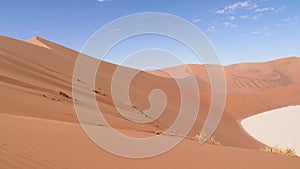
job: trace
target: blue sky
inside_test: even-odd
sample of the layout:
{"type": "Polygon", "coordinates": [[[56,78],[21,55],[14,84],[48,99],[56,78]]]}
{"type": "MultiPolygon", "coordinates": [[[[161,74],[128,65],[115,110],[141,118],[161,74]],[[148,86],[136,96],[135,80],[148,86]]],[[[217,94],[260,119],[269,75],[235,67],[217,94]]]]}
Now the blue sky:
{"type": "MultiPolygon", "coordinates": [[[[131,14],[142,12],[160,12],[172,14],[181,17],[194,24],[208,37],[215,47],[220,57],[221,62],[225,65],[242,62],[257,61],[266,61],[289,56],[300,56],[300,43],[299,2],[294,0],[228,0],[212,0],[208,1],[194,0],[187,1],[171,0],[95,0],[62,1],[54,0],[48,1],[28,0],[26,1],[11,1],[1,2],[0,19],[0,32],[2,36],[7,36],[23,40],[29,39],[34,36],[40,36],[79,51],[91,35],[97,30],[106,24],[120,17],[131,14]]],[[[143,39],[135,38],[135,43],[142,42],[148,44],[141,47],[151,47],[149,44],[153,44],[153,38],[146,37],[143,39]]],[[[197,61],[183,57],[187,62],[197,63],[197,61]]],[[[114,51],[111,55],[116,54],[120,55],[122,52],[114,51]]],[[[135,49],[135,47],[131,47],[129,51],[135,49]]],[[[116,62],[112,58],[112,62],[116,62]]]]}

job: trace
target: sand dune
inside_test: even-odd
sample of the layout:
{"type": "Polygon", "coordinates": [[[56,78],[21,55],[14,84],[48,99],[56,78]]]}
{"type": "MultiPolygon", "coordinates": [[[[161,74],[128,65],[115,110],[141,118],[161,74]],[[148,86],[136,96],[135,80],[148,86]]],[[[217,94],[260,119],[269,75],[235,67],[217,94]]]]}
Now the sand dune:
{"type": "MultiPolygon", "coordinates": [[[[208,144],[200,145],[192,141],[186,140],[169,152],[153,158],[137,160],[122,158],[110,154],[98,147],[90,140],[86,136],[78,124],[69,123],[42,119],[30,118],[26,118],[18,116],[6,115],[0,115],[0,129],[1,133],[0,138],[1,143],[0,150],[1,162],[0,164],[1,168],[94,168],[101,168],[105,169],[116,168],[130,168],[134,169],[143,168],[149,169],[158,168],[164,168],[168,169],[179,168],[199,168],[199,166],[204,166],[207,168],[243,168],[247,169],[256,168],[267,168],[271,166],[275,169],[285,168],[286,166],[297,169],[300,163],[298,158],[290,158],[284,156],[250,150],[228,147],[209,145],[208,144]]],[[[136,131],[123,131],[126,133],[133,133],[136,131]]]]}
{"type": "Polygon", "coordinates": [[[38,46],[43,47],[49,49],[51,49],[47,44],[42,42],[42,40],[38,37],[34,37],[26,41],[28,42],[38,46]]]}
{"type": "MultiPolygon", "coordinates": [[[[188,72],[184,66],[169,68],[168,71],[173,71],[177,75],[176,79],[187,78],[195,74],[199,87],[200,101],[199,115],[194,126],[183,143],[163,155],[153,158],[142,160],[134,160],[121,158],[110,154],[93,144],[80,128],[73,104],[75,100],[72,95],[72,82],[74,66],[79,53],[39,37],[35,37],[26,42],[6,37],[0,37],[0,96],[1,107],[0,112],[1,152],[0,168],[156,168],[198,168],[203,165],[209,168],[259,168],[283,168],[287,165],[291,168],[299,168],[300,162],[299,158],[287,157],[262,152],[258,149],[264,145],[243,131],[240,125],[242,119],[273,109],[291,105],[300,104],[299,83],[297,72],[300,71],[300,58],[293,57],[264,63],[258,63],[234,65],[224,67],[226,76],[228,94],[225,107],[225,111],[219,126],[214,134],[215,138],[221,142],[221,146],[207,144],[199,145],[196,136],[202,127],[211,103],[210,82],[208,75],[203,65],[188,65],[192,72],[188,72]]],[[[175,80],[161,70],[138,73],[132,82],[130,88],[130,99],[138,109],[132,109],[132,104],[123,102],[114,103],[112,99],[111,82],[112,77],[118,66],[105,62],[101,62],[95,84],[95,89],[89,87],[89,83],[85,78],[75,80],[88,87],[80,92],[83,97],[92,93],[96,95],[99,107],[107,120],[112,127],[125,134],[137,137],[151,136],[164,131],[173,123],[177,116],[180,103],[180,92],[175,80]],[[148,95],[154,89],[161,89],[165,94],[168,101],[162,116],[150,123],[140,124],[129,121],[119,114],[115,106],[121,107],[129,112],[146,111],[150,106],[148,95]]],[[[125,71],[138,71],[128,68],[124,68],[125,71]]],[[[92,57],[89,62],[97,62],[92,57]]],[[[188,93],[193,93],[188,89],[184,90],[188,93]]],[[[102,125],[91,122],[91,125],[102,125]]]]}

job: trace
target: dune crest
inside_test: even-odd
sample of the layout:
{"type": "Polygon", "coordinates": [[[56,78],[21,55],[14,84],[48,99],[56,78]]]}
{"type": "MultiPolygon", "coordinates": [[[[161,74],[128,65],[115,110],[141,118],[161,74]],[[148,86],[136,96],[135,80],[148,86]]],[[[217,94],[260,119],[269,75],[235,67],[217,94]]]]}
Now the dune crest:
{"type": "Polygon", "coordinates": [[[29,42],[30,43],[44,48],[51,49],[47,44],[40,41],[40,37],[36,36],[32,38],[27,40],[27,42],[29,42]]]}

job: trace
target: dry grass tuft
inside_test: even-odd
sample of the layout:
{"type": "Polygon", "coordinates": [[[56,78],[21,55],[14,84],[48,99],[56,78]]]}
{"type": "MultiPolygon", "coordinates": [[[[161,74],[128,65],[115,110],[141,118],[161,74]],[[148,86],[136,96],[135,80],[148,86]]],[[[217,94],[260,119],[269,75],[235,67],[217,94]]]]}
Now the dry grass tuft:
{"type": "Polygon", "coordinates": [[[196,136],[200,142],[206,141],[204,142],[210,143],[216,145],[221,145],[221,142],[216,140],[215,137],[216,136],[212,136],[208,138],[208,137],[205,132],[201,132],[201,133],[196,135],[196,136]]]}
{"type": "Polygon", "coordinates": [[[260,149],[260,151],[269,152],[273,153],[280,154],[288,156],[295,156],[296,153],[294,149],[290,148],[284,149],[285,150],[279,149],[276,145],[275,147],[267,146],[265,147],[260,149]]]}

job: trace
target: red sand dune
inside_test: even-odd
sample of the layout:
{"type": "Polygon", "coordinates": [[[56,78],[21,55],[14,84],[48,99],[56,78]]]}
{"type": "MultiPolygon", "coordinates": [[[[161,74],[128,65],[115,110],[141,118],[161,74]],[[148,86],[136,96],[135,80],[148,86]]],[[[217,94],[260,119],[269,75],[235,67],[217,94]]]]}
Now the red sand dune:
{"type": "MultiPolygon", "coordinates": [[[[0,115],[0,168],[155,168],[238,168],[293,168],[298,169],[300,165],[300,159],[296,157],[287,157],[280,155],[261,152],[259,148],[265,146],[247,135],[240,126],[239,121],[249,116],[269,110],[290,105],[300,104],[299,78],[297,74],[300,70],[300,58],[293,57],[262,63],[237,64],[224,67],[226,76],[228,93],[223,117],[214,135],[216,139],[221,142],[220,146],[208,144],[198,144],[195,136],[200,130],[210,106],[210,82],[204,65],[188,65],[197,79],[201,98],[199,115],[193,128],[186,139],[179,145],[167,153],[153,158],[137,160],[123,158],[110,154],[98,147],[88,138],[80,127],[73,105],[73,99],[61,96],[60,91],[72,97],[72,79],[74,66],[79,53],[39,37],[34,37],[27,42],[5,37],[0,37],[0,100],[1,104],[0,115]]],[[[94,88],[83,92],[92,92],[96,90],[98,104],[111,126],[123,133],[139,137],[156,134],[168,128],[177,116],[180,100],[179,89],[174,80],[160,70],[140,73],[134,78],[130,87],[130,96],[132,101],[138,109],[145,110],[149,108],[148,95],[151,90],[158,88],[165,92],[168,102],[162,116],[150,123],[142,124],[137,124],[127,120],[118,113],[112,100],[111,91],[111,77],[118,66],[105,62],[101,62],[94,88]]],[[[180,79],[190,76],[183,66],[167,68],[175,72],[180,79]]],[[[125,103],[117,104],[132,111],[132,106],[125,103]]],[[[77,79],[83,83],[86,83],[84,79],[77,79]]]]}

